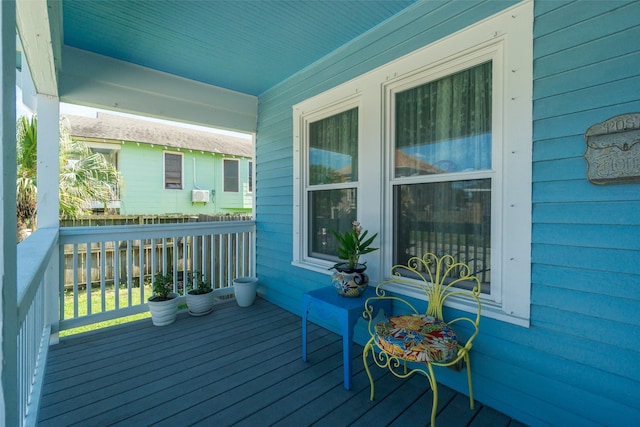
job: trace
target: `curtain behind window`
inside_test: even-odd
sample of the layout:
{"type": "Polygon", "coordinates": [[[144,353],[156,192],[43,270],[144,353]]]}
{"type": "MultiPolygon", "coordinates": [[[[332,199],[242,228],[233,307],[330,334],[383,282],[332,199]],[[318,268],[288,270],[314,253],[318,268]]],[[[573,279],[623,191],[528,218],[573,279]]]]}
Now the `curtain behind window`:
{"type": "Polygon", "coordinates": [[[483,292],[490,291],[491,221],[491,183],[492,63],[488,62],[443,78],[396,94],[395,179],[412,176],[425,176],[423,181],[407,183],[399,182],[394,185],[394,263],[403,264],[412,256],[421,256],[428,251],[438,255],[449,254],[461,261],[468,263],[483,283],[483,292]],[[477,179],[469,179],[459,172],[486,171],[477,179]]]}
{"type": "Polygon", "coordinates": [[[358,109],[356,108],[309,124],[309,185],[315,185],[357,181],[358,173],[358,109]]]}
{"type": "Polygon", "coordinates": [[[491,61],[427,84],[396,94],[396,162],[395,177],[487,169],[491,169],[491,101],[492,82],[491,61]]]}
{"type": "Polygon", "coordinates": [[[307,254],[315,258],[337,261],[337,241],[330,231],[331,229],[340,232],[350,230],[352,221],[357,220],[357,192],[354,184],[358,179],[358,109],[354,108],[309,124],[308,179],[308,220],[309,226],[307,254]]]}

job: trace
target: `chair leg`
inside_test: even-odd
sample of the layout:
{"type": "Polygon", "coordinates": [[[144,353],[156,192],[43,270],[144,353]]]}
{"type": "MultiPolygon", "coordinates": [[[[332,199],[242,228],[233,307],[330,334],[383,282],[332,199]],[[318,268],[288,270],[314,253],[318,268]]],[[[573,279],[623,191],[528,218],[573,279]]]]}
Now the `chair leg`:
{"type": "MultiPolygon", "coordinates": [[[[370,384],[370,400],[373,401],[374,399],[374,383],[367,359],[369,352],[372,351],[373,345],[373,339],[370,339],[365,346],[363,352],[363,362],[370,384]]],[[[375,357],[375,352],[373,352],[373,357],[375,357]]]]}
{"type": "Polygon", "coordinates": [[[468,353],[465,353],[464,358],[464,360],[466,365],[468,381],[469,396],[470,402],[470,409],[474,411],[474,401],[472,383],[470,364],[470,358],[468,353]]]}
{"type": "Polygon", "coordinates": [[[428,378],[433,394],[433,399],[431,415],[431,422],[430,426],[435,427],[436,423],[435,424],[437,410],[438,400],[438,389],[434,371],[431,364],[427,363],[429,374],[428,378]]]}

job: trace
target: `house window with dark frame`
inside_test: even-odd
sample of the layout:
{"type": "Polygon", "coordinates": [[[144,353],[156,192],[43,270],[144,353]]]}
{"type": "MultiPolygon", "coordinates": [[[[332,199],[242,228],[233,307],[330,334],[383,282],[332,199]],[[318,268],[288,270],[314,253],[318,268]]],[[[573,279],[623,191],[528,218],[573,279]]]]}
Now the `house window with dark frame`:
{"type": "Polygon", "coordinates": [[[239,192],[239,161],[235,159],[224,159],[223,163],[224,189],[225,192],[239,192]]]}
{"type": "Polygon", "coordinates": [[[183,173],[182,164],[182,155],[173,153],[164,153],[164,189],[182,189],[183,187],[182,177],[183,173]]]}
{"type": "Polygon", "coordinates": [[[250,161],[248,163],[248,192],[252,193],[253,191],[253,163],[254,162],[250,161]]]}

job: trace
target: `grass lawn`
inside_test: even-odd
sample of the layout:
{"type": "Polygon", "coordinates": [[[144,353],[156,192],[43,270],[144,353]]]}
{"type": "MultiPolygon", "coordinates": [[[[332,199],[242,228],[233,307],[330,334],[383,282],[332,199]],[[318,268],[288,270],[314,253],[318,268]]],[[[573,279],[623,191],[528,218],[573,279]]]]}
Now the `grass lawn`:
{"type": "MultiPolygon", "coordinates": [[[[110,326],[129,322],[150,317],[150,312],[146,312],[111,320],[66,330],[60,332],[60,337],[66,336],[78,333],[90,331],[110,326]]],[[[74,317],[74,310],[73,291],[65,292],[64,311],[65,319],[69,319],[74,317]]],[[[102,312],[102,301],[100,289],[92,289],[91,313],[95,313],[102,312]]],[[[81,291],[78,296],[78,315],[82,316],[87,314],[87,292],[81,291]]],[[[105,311],[114,310],[116,301],[114,289],[110,289],[105,292],[105,311]]],[[[129,291],[125,288],[119,290],[119,307],[127,307],[129,299],[129,291]]],[[[137,305],[141,303],[140,287],[131,289],[131,305],[137,305]]],[[[144,286],[144,296],[146,300],[152,293],[150,284],[144,286]]]]}

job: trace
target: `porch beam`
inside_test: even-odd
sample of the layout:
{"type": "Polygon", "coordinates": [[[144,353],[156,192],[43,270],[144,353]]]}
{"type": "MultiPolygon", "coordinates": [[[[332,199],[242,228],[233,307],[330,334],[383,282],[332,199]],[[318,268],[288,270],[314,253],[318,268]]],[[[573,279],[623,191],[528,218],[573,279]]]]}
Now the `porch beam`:
{"type": "Polygon", "coordinates": [[[60,81],[60,100],[63,102],[182,122],[242,132],[255,133],[257,124],[257,97],[190,80],[75,48],[64,46],[62,52],[64,61],[58,76],[60,81]]]}
{"type": "MultiPolygon", "coordinates": [[[[24,59],[28,65],[33,83],[37,93],[54,96],[58,93],[54,52],[54,43],[52,37],[52,28],[57,35],[59,27],[61,2],[51,2],[50,6],[46,0],[17,0],[15,4],[17,29],[22,46],[24,59]]],[[[11,50],[15,53],[15,41],[11,50]]]]}

